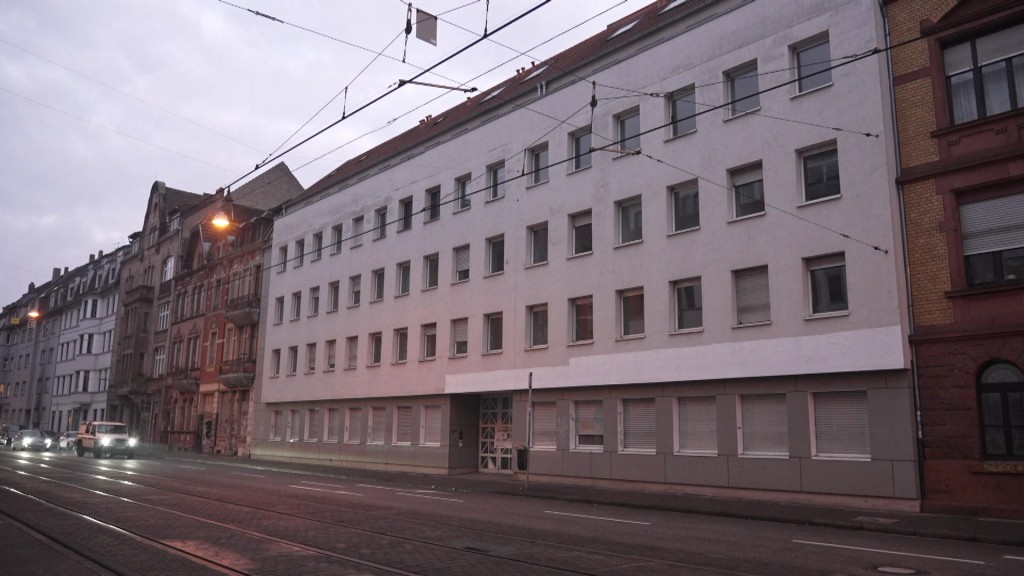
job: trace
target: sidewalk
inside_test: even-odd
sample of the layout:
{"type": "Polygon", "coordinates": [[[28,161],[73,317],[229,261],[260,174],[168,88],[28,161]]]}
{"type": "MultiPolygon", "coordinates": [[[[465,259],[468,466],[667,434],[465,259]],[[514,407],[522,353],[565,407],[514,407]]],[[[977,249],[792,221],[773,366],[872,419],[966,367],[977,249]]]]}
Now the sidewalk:
{"type": "Polygon", "coordinates": [[[527,490],[523,478],[506,475],[475,473],[453,476],[447,476],[359,469],[309,463],[298,463],[197,454],[163,452],[158,449],[146,455],[156,459],[216,462],[223,465],[284,471],[293,471],[327,476],[362,479],[433,488],[438,490],[486,493],[603,505],[687,513],[815,526],[861,530],[893,534],[1024,547],[1024,521],[1008,520],[913,512],[901,512],[725,498],[696,495],[625,490],[549,483],[532,479],[527,490]]]}

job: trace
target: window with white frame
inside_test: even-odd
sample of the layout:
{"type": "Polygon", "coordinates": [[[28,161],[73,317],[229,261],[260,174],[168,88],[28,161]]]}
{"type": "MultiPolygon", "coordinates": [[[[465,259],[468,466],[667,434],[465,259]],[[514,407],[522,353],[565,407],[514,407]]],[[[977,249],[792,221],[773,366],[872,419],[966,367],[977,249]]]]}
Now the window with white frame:
{"type": "Polygon", "coordinates": [[[818,392],[812,394],[813,410],[814,446],[812,453],[815,457],[834,458],[866,459],[870,458],[870,447],[867,390],[854,391],[818,392]]]}
{"type": "Polygon", "coordinates": [[[394,359],[394,363],[404,363],[407,361],[408,351],[408,328],[400,328],[394,330],[394,341],[393,345],[394,359]]]}
{"type": "Polygon", "coordinates": [[[505,180],[505,166],[504,162],[491,165],[487,169],[487,184],[488,188],[487,197],[488,200],[495,200],[505,196],[506,183],[505,180]]]}
{"type": "Polygon", "coordinates": [[[702,396],[700,397],[681,397],[677,399],[677,429],[678,433],[676,451],[685,454],[695,454],[714,455],[718,453],[717,419],[716,396],[702,396]]]}
{"type": "Polygon", "coordinates": [[[321,410],[318,408],[311,408],[306,410],[304,428],[303,440],[309,442],[318,441],[321,437],[321,410]]]}
{"type": "MultiPolygon", "coordinates": [[[[161,281],[166,282],[173,278],[175,269],[175,261],[174,256],[169,256],[163,260],[162,264],[161,281]]],[[[282,271],[284,268],[284,263],[287,259],[287,246],[283,247],[283,256],[280,260],[282,264],[282,271]]]]}
{"type": "Polygon", "coordinates": [[[170,302],[160,303],[158,310],[158,315],[157,330],[161,331],[169,329],[170,319],[170,302]]]}
{"type": "Polygon", "coordinates": [[[421,360],[430,360],[436,358],[436,336],[437,330],[436,323],[430,323],[421,325],[421,347],[420,356],[421,360]]]}
{"type": "Polygon", "coordinates": [[[323,232],[317,232],[312,235],[312,253],[311,260],[319,260],[322,258],[323,246],[323,232]]]}
{"type": "Polygon", "coordinates": [[[411,196],[399,200],[399,213],[398,232],[406,231],[412,228],[413,211],[413,200],[411,196]]]}
{"type": "Polygon", "coordinates": [[[357,216],[352,219],[352,233],[350,241],[350,248],[354,248],[362,245],[364,229],[364,216],[357,216]]]}
{"type": "Polygon", "coordinates": [[[331,247],[331,253],[334,254],[340,253],[342,249],[342,244],[344,237],[343,226],[341,223],[333,226],[332,225],[331,247]]]}
{"type": "Polygon", "coordinates": [[[354,369],[357,367],[358,347],[358,336],[352,336],[346,338],[346,369],[354,369]]]}
{"type": "Polygon", "coordinates": [[[381,444],[385,443],[386,423],[386,408],[382,407],[371,407],[369,410],[369,415],[367,429],[367,444],[381,444]]]}
{"type": "Polygon", "coordinates": [[[276,377],[280,375],[281,365],[281,349],[273,349],[271,352],[271,357],[270,368],[272,377],[276,377]]]}
{"type": "Polygon", "coordinates": [[[455,202],[454,204],[456,213],[471,208],[472,195],[471,184],[472,179],[470,173],[455,179],[455,202]]]}
{"type": "Polygon", "coordinates": [[[394,420],[393,443],[400,445],[411,445],[413,438],[413,408],[410,406],[396,406],[394,412],[394,420]]]}
{"type": "Polygon", "coordinates": [[[810,309],[811,315],[824,315],[848,311],[848,300],[846,284],[846,270],[844,253],[805,259],[808,277],[810,297],[810,309]]]}
{"type": "Polygon", "coordinates": [[[818,148],[801,153],[802,174],[803,180],[804,202],[812,202],[818,200],[840,196],[841,192],[837,149],[834,143],[826,148],[818,148]]]}
{"type": "Polygon", "coordinates": [[[623,399],[620,404],[621,409],[620,416],[621,432],[619,446],[620,451],[633,451],[651,453],[656,452],[656,411],[654,398],[643,398],[641,399],[623,399]]]}
{"type": "Polygon", "coordinates": [[[542,449],[555,449],[557,436],[557,406],[556,402],[534,402],[532,406],[532,430],[530,447],[542,449]]]}
{"type": "Polygon", "coordinates": [[[549,155],[547,143],[528,149],[528,161],[529,181],[530,185],[536,185],[548,181],[549,163],[549,155]]]}
{"type": "Polygon", "coordinates": [[[576,401],[572,403],[573,411],[572,417],[574,425],[573,442],[572,448],[583,450],[603,450],[604,444],[604,427],[603,400],[591,400],[589,401],[576,401]]]}
{"type": "MultiPolygon", "coordinates": [[[[157,377],[165,375],[166,369],[166,346],[157,346],[154,351],[154,356],[153,375],[157,377]]],[[[5,365],[4,370],[6,371],[7,358],[3,360],[5,365]]],[[[279,356],[280,351],[277,351],[279,356]]]]}
{"type": "Polygon", "coordinates": [[[291,316],[290,316],[292,320],[298,320],[301,316],[301,300],[302,300],[300,291],[292,292],[291,299],[291,316]]]}
{"type": "Polygon", "coordinates": [[[344,433],[344,443],[358,444],[362,441],[363,431],[363,418],[362,409],[358,407],[350,407],[346,409],[344,433]]]}
{"type": "Polygon", "coordinates": [[[380,332],[369,333],[368,337],[369,349],[368,366],[380,366],[382,359],[382,333],[380,332]]]}
{"type": "Polygon", "coordinates": [[[374,225],[374,240],[385,238],[387,234],[387,221],[388,209],[386,205],[375,210],[374,225]]]}
{"type": "Polygon", "coordinates": [[[306,362],[307,360],[306,371],[307,373],[311,373],[315,371],[316,367],[316,363],[317,347],[316,343],[308,343],[306,346],[306,362]]]}
{"type": "Polygon", "coordinates": [[[696,131],[696,112],[695,89],[694,84],[673,92],[669,97],[668,102],[669,113],[671,125],[671,136],[674,137],[690,133],[696,131]]]}
{"type": "Polygon", "coordinates": [[[593,300],[592,296],[585,296],[572,299],[569,302],[570,316],[571,342],[576,343],[591,342],[593,339],[593,300]]]}
{"type": "Polygon", "coordinates": [[[325,341],[325,370],[332,371],[336,369],[336,350],[337,342],[334,338],[329,340],[325,341]]]}
{"type": "Polygon", "coordinates": [[[683,280],[679,280],[672,283],[674,315],[673,331],[677,332],[702,328],[702,301],[701,278],[697,277],[683,280]]]}
{"type": "Polygon", "coordinates": [[[338,311],[340,302],[340,281],[334,281],[329,283],[328,288],[328,312],[338,311]]]}
{"type": "Polygon", "coordinates": [[[425,290],[437,288],[438,284],[439,260],[439,256],[436,252],[423,257],[423,290],[425,290]]]}
{"type": "Polygon", "coordinates": [[[487,275],[492,275],[504,272],[504,235],[499,235],[486,239],[486,265],[487,275]]]}
{"type": "Polygon", "coordinates": [[[280,246],[278,249],[278,273],[281,273],[287,270],[288,258],[288,246],[280,246]]]}
{"type": "Polygon", "coordinates": [[[308,316],[317,316],[319,312],[320,291],[320,287],[313,287],[309,289],[309,297],[308,316]]]}
{"type": "Polygon", "coordinates": [[[468,351],[468,319],[465,318],[451,320],[451,349],[450,356],[455,357],[467,356],[468,351]]]}
{"type": "Polygon", "coordinates": [[[503,314],[499,312],[484,315],[485,344],[484,353],[494,353],[502,351],[503,341],[503,314]]]}
{"type": "Polygon", "coordinates": [[[673,186],[668,189],[669,197],[670,231],[674,233],[699,228],[700,221],[698,182],[694,180],[689,182],[673,186]]]}
{"type": "Polygon", "coordinates": [[[969,286],[976,287],[1015,283],[1024,281],[1024,192],[959,205],[960,230],[966,273],[966,281],[969,286]]]}
{"type": "Polygon", "coordinates": [[[403,296],[409,294],[410,289],[411,265],[410,261],[407,261],[396,264],[396,289],[395,296],[403,296]]]}
{"type": "Polygon", "coordinates": [[[528,251],[528,266],[533,266],[546,263],[548,260],[548,222],[543,222],[527,227],[528,251]]]}
{"type": "Polygon", "coordinates": [[[298,346],[292,346],[288,348],[288,358],[287,375],[293,375],[297,373],[298,363],[298,346]]]}
{"type": "Polygon", "coordinates": [[[730,116],[734,117],[749,112],[756,110],[760,107],[757,62],[753,61],[733,69],[725,73],[725,77],[727,89],[727,98],[730,104],[730,116]]]}
{"type": "Polygon", "coordinates": [[[953,124],[959,124],[1024,107],[1024,39],[1024,22],[944,47],[943,58],[953,124]]]}
{"type": "Polygon", "coordinates": [[[619,305],[620,331],[619,337],[624,337],[640,336],[644,335],[644,292],[642,287],[625,290],[621,290],[617,293],[619,305]]]}
{"type": "Polygon", "coordinates": [[[442,419],[442,407],[438,405],[432,406],[424,406],[422,410],[421,419],[421,445],[434,446],[439,446],[441,443],[442,429],[441,425],[442,419]]]}
{"type": "Polygon", "coordinates": [[[283,412],[280,410],[273,410],[270,415],[269,432],[269,439],[273,441],[278,441],[282,440],[282,434],[284,426],[283,423],[283,412]]]}
{"type": "Polygon", "coordinates": [[[275,324],[279,324],[283,322],[284,312],[284,296],[279,297],[275,298],[274,319],[275,324]]]}
{"type": "Polygon", "coordinates": [[[359,306],[361,299],[361,275],[357,274],[350,277],[349,280],[349,299],[348,306],[359,306]]]}
{"type": "Polygon", "coordinates": [[[383,300],[385,288],[384,284],[385,280],[385,271],[382,267],[371,272],[372,286],[373,294],[371,302],[377,302],[383,300]]]}
{"type": "Polygon", "coordinates": [[[615,116],[616,136],[618,143],[618,148],[624,153],[639,152],[641,148],[640,143],[640,112],[639,108],[634,108],[615,116]]]}
{"type": "Polygon", "coordinates": [[[770,308],[770,299],[768,269],[767,265],[733,272],[735,291],[736,313],[736,325],[746,325],[767,323],[771,321],[770,308]]]}
{"type": "Polygon", "coordinates": [[[428,189],[425,192],[425,200],[424,221],[429,222],[437,220],[440,218],[441,195],[441,190],[439,186],[428,189]]]}
{"type": "Polygon", "coordinates": [[[643,237],[642,214],[642,204],[641,197],[637,196],[632,198],[620,201],[616,203],[618,238],[619,245],[623,245],[641,241],[643,237]]]}
{"type": "Polygon", "coordinates": [[[569,215],[570,231],[569,245],[570,247],[570,256],[576,256],[591,253],[593,248],[592,243],[592,212],[589,210],[569,215]]]}
{"type": "Polygon", "coordinates": [[[786,394],[754,394],[739,396],[741,417],[740,440],[740,454],[745,455],[777,457],[787,457],[789,452],[789,435],[787,401],[786,394]]]}
{"type": "Polygon", "coordinates": [[[765,213],[765,206],[762,167],[760,163],[753,166],[734,170],[730,172],[730,179],[733,191],[732,197],[734,210],[733,217],[737,219],[765,213]]]}
{"type": "Polygon", "coordinates": [[[305,254],[305,239],[300,239],[295,241],[295,255],[293,261],[293,267],[299,267],[304,264],[305,254]]]}
{"type": "Polygon", "coordinates": [[[527,307],[527,348],[546,347],[548,344],[548,308],[546,303],[527,307]]]}
{"type": "Polygon", "coordinates": [[[592,165],[592,136],[591,127],[587,126],[570,134],[570,142],[572,158],[571,171],[576,171],[588,168],[592,165]]]}
{"type": "Polygon", "coordinates": [[[470,277],[470,245],[463,245],[453,249],[453,283],[468,281],[470,277]]]}
{"type": "Polygon", "coordinates": [[[328,408],[326,411],[326,420],[325,424],[326,440],[328,442],[338,442],[341,436],[342,423],[341,410],[338,408],[328,408]]]}
{"type": "Polygon", "coordinates": [[[829,85],[832,81],[831,70],[831,59],[829,38],[827,33],[793,45],[792,51],[797,79],[797,93],[803,93],[829,85]]]}

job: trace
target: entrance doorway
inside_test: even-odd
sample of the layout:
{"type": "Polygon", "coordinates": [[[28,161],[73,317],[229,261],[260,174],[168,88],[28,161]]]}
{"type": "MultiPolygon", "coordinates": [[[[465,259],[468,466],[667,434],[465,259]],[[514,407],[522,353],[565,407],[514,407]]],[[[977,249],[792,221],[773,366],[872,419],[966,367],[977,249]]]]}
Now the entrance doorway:
{"type": "Polygon", "coordinates": [[[480,413],[480,437],[479,468],[480,472],[505,473],[511,473],[513,458],[512,427],[512,397],[508,395],[481,396],[480,413]]]}

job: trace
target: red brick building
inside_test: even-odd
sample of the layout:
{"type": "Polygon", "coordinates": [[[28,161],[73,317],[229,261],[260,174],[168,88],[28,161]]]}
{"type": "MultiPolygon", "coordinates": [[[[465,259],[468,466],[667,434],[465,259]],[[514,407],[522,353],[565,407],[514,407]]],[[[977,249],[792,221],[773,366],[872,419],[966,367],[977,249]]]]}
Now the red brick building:
{"type": "Polygon", "coordinates": [[[923,450],[923,506],[924,510],[1024,518],[1024,201],[1024,2],[995,0],[896,0],[886,3],[892,45],[907,43],[891,51],[895,98],[911,295],[912,331],[911,342],[915,356],[923,450]]]}

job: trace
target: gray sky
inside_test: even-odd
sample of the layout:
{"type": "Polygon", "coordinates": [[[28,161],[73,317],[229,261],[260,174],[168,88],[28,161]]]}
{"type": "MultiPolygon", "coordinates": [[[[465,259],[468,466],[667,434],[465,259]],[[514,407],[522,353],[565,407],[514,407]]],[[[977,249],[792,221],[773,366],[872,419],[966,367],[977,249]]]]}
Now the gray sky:
{"type": "MultiPolygon", "coordinates": [[[[474,40],[476,36],[453,25],[482,33],[487,2],[483,0],[429,0],[413,5],[440,16],[437,47],[409,38],[406,62],[402,63],[406,4],[398,0],[44,0],[0,0],[0,259],[0,307],[23,295],[29,282],[44,283],[53,267],[75,267],[86,262],[90,253],[112,250],[141,226],[148,192],[155,179],[194,193],[211,192],[243,175],[269,155],[347,85],[349,112],[474,40]],[[393,39],[394,43],[357,79],[357,74],[393,39]],[[276,17],[286,24],[253,15],[238,6],[276,17]]],[[[516,69],[555,54],[647,4],[648,0],[554,0],[492,38],[533,58],[486,41],[435,71],[449,79],[427,76],[421,79],[447,85],[453,79],[483,89],[513,75],[516,69]],[[531,51],[535,46],[587,20],[592,20],[531,51]],[[470,80],[496,66],[495,72],[470,80]]],[[[409,85],[283,158],[304,186],[308,186],[348,158],[465,99],[465,94],[409,85]],[[373,134],[311,161],[373,130],[373,134]]],[[[488,29],[497,27],[543,0],[491,0],[488,29]]],[[[343,97],[339,96],[282,150],[341,117],[343,97]]]]}

